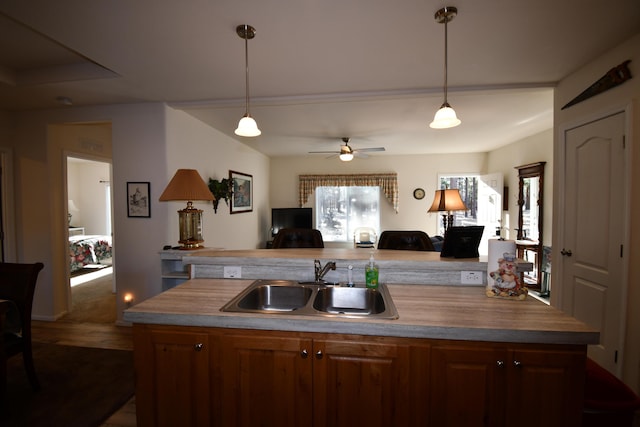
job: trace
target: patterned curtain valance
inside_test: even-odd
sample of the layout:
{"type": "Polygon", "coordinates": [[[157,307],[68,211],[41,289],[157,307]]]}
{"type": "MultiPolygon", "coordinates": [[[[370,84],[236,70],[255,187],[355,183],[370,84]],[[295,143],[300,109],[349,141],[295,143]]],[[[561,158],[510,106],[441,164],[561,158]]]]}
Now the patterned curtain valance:
{"type": "Polygon", "coordinates": [[[398,192],[397,173],[385,173],[383,174],[363,174],[341,175],[299,175],[299,206],[301,207],[306,204],[310,195],[316,187],[323,186],[379,186],[388,201],[393,207],[395,212],[398,213],[398,192]]]}

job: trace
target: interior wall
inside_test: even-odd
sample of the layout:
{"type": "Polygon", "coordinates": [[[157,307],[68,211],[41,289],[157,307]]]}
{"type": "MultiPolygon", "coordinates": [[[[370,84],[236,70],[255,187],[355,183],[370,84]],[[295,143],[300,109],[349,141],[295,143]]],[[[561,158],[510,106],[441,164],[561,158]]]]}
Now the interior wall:
{"type": "MultiPolygon", "coordinates": [[[[355,159],[350,162],[342,162],[336,157],[328,159],[323,155],[296,157],[281,157],[271,158],[270,201],[272,208],[298,207],[298,174],[344,174],[397,172],[398,176],[399,196],[399,209],[397,214],[386,200],[381,198],[381,216],[380,220],[381,230],[402,229],[407,230],[412,229],[421,230],[432,236],[436,234],[440,215],[427,212],[433,200],[433,196],[438,186],[438,173],[484,173],[486,166],[486,153],[472,153],[466,154],[399,156],[377,156],[373,154],[367,159],[355,159]],[[426,195],[422,200],[417,200],[412,196],[415,188],[424,188],[426,195]]],[[[313,207],[313,195],[306,206],[313,207]]],[[[268,235],[270,224],[263,232],[268,235]]],[[[330,241],[327,246],[333,245],[330,241]]]]}
{"type": "Polygon", "coordinates": [[[488,173],[499,172],[503,174],[505,187],[508,187],[507,193],[508,210],[503,212],[503,226],[509,234],[503,232],[502,236],[508,239],[515,239],[517,235],[518,219],[518,199],[519,185],[518,172],[514,167],[537,162],[546,162],[544,174],[544,184],[543,193],[544,201],[543,224],[543,245],[551,246],[552,241],[553,197],[553,129],[545,131],[492,151],[488,153],[487,168],[488,173]]]}
{"type": "Polygon", "coordinates": [[[110,180],[110,163],[93,161],[84,159],[80,161],[68,160],[67,165],[67,193],[68,199],[73,201],[78,210],[70,210],[72,217],[71,225],[77,227],[84,227],[86,235],[111,235],[111,228],[108,223],[106,213],[108,208],[106,190],[110,180]]]}
{"type": "Polygon", "coordinates": [[[140,180],[140,173],[150,181],[165,182],[164,169],[156,166],[164,163],[164,106],[160,104],[134,104],[101,107],[75,107],[16,113],[11,125],[11,141],[15,154],[16,228],[18,247],[18,259],[22,262],[42,261],[46,265],[39,278],[34,301],[34,319],[53,320],[65,313],[67,290],[65,272],[68,267],[68,245],[64,228],[67,223],[63,165],[64,157],[63,151],[84,153],[88,156],[104,156],[113,159],[114,216],[113,220],[114,242],[117,268],[115,273],[118,286],[118,311],[120,319],[125,306],[120,296],[123,292],[134,290],[141,299],[153,295],[154,286],[160,287],[159,271],[153,274],[158,264],[157,253],[149,250],[149,245],[157,248],[164,239],[161,234],[167,221],[159,215],[146,221],[126,221],[126,181],[140,180]],[[68,128],[70,123],[111,123],[111,145],[102,144],[93,134],[86,137],[62,138],[55,133],[68,128]],[[118,232],[122,239],[121,245],[115,240],[118,232]]]}
{"type": "MultiPolygon", "coordinates": [[[[640,109],[637,103],[640,96],[640,79],[634,77],[640,75],[640,32],[638,34],[619,46],[608,51],[559,83],[554,96],[554,120],[556,132],[554,136],[554,147],[560,151],[562,139],[559,130],[598,118],[617,110],[628,108],[628,131],[626,139],[630,168],[628,182],[630,183],[628,212],[629,244],[627,249],[628,277],[627,313],[622,375],[622,380],[637,392],[640,392],[640,312],[637,308],[640,304],[640,224],[637,220],[640,210],[640,186],[634,184],[640,182],[640,109]],[[626,60],[631,60],[629,67],[633,78],[618,86],[566,109],[561,110],[564,105],[604,75],[612,68],[620,64],[626,60]]],[[[556,175],[560,173],[561,165],[555,164],[556,175]]],[[[554,255],[553,263],[560,262],[554,255]]],[[[558,241],[556,247],[562,244],[558,241]]]]}
{"type": "MultiPolygon", "coordinates": [[[[269,187],[270,161],[268,157],[212,128],[182,111],[168,108],[167,117],[167,176],[172,177],[178,168],[197,169],[206,184],[210,178],[218,180],[229,177],[229,170],[251,175],[253,187],[253,210],[249,212],[230,214],[230,208],[223,200],[219,203],[217,213],[214,213],[212,202],[194,202],[194,206],[203,211],[203,234],[205,246],[229,249],[246,249],[263,247],[265,243],[264,229],[270,226],[269,187]]],[[[174,246],[178,244],[179,236],[177,210],[182,209],[186,206],[186,202],[158,202],[159,206],[168,216],[168,239],[163,243],[174,246]]],[[[168,180],[158,190],[155,201],[167,184],[168,180]]],[[[228,125],[235,126],[235,122],[228,125]]]]}

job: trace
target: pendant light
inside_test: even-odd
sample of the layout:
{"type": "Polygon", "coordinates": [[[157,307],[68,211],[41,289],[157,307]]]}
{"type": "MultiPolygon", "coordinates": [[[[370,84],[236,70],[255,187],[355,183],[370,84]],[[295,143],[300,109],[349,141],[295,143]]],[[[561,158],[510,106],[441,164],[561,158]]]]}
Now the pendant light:
{"type": "Polygon", "coordinates": [[[248,52],[248,40],[254,38],[256,29],[249,25],[246,24],[237,26],[236,31],[239,37],[243,38],[245,41],[245,54],[246,76],[246,108],[245,115],[241,118],[235,131],[235,134],[246,137],[252,137],[259,136],[261,132],[257,125],[256,121],[250,116],[249,89],[249,75],[248,52]]]}
{"type": "Polygon", "coordinates": [[[448,53],[447,44],[448,40],[447,25],[457,14],[457,8],[449,6],[438,10],[435,15],[435,19],[437,23],[444,23],[445,30],[444,81],[444,102],[440,108],[436,113],[434,119],[430,124],[430,127],[436,129],[444,129],[458,126],[461,122],[457,117],[455,111],[448,102],[447,97],[448,84],[447,81],[447,61],[448,53]]]}

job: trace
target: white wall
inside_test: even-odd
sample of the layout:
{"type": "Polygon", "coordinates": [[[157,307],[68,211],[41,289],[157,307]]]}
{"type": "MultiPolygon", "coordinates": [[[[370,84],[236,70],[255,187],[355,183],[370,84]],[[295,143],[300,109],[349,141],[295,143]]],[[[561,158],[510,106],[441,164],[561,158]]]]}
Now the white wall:
{"type": "MultiPolygon", "coordinates": [[[[640,212],[640,174],[640,108],[637,101],[640,95],[640,34],[640,33],[615,48],[610,49],[600,57],[564,79],[558,84],[554,98],[554,120],[556,132],[554,136],[554,146],[559,150],[561,139],[558,131],[564,127],[595,119],[614,110],[630,106],[629,127],[626,140],[631,164],[630,179],[631,187],[629,193],[630,243],[628,261],[628,288],[626,329],[623,362],[622,379],[637,392],[640,392],[640,309],[640,234],[639,223],[637,219],[640,212]],[[625,83],[564,110],[560,108],[596,81],[613,67],[628,59],[632,60],[629,66],[633,78],[625,83]]],[[[556,164],[554,169],[558,175],[562,165],[556,164]]]]}
{"type": "MultiPolygon", "coordinates": [[[[264,245],[264,229],[270,227],[269,192],[269,183],[270,163],[269,158],[244,144],[240,143],[181,111],[167,108],[167,163],[165,171],[168,177],[172,177],[176,170],[180,168],[197,169],[204,181],[208,183],[209,178],[220,180],[229,176],[230,170],[252,175],[253,181],[253,212],[230,214],[230,208],[224,201],[220,201],[217,213],[214,213],[212,202],[194,202],[194,206],[203,210],[203,234],[205,247],[221,247],[227,249],[238,249],[257,248],[264,245]]],[[[157,202],[157,198],[164,189],[162,185],[153,201],[159,204],[158,208],[164,211],[169,220],[167,245],[177,245],[179,237],[177,210],[185,208],[186,202],[157,202]]]]}
{"type": "Polygon", "coordinates": [[[110,163],[93,161],[68,161],[67,166],[67,189],[68,199],[72,200],[78,209],[77,211],[69,211],[72,215],[71,225],[84,228],[87,235],[111,235],[111,227],[108,227],[107,218],[107,201],[106,192],[107,184],[110,180],[110,163]]]}
{"type": "Polygon", "coordinates": [[[504,179],[504,184],[508,189],[508,212],[503,212],[503,225],[508,228],[509,233],[503,237],[512,239],[516,238],[518,223],[518,199],[519,185],[518,172],[514,167],[537,162],[546,162],[545,169],[543,194],[544,200],[543,227],[543,245],[551,246],[552,236],[553,190],[553,129],[545,131],[516,142],[488,153],[487,173],[502,172],[504,179]]]}
{"type": "MultiPolygon", "coordinates": [[[[437,234],[437,225],[440,218],[438,214],[427,212],[433,200],[433,195],[438,186],[438,175],[444,173],[485,173],[487,153],[404,156],[378,156],[372,155],[366,159],[355,159],[350,162],[343,162],[336,158],[327,159],[323,156],[285,157],[273,158],[271,163],[270,200],[271,208],[290,207],[298,207],[298,174],[344,174],[397,172],[399,191],[399,210],[397,215],[387,200],[381,197],[381,230],[402,229],[407,230],[411,229],[422,230],[431,236],[437,234]],[[413,199],[413,190],[418,187],[423,188],[427,194],[423,200],[413,199]]],[[[313,207],[313,196],[306,206],[313,207]]],[[[263,231],[268,234],[268,228],[263,231]]]]}

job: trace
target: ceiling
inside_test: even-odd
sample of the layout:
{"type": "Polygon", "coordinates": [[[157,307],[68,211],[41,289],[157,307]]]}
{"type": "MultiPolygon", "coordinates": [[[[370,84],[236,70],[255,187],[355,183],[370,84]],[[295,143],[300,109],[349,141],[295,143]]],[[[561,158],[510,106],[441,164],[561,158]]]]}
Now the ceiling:
{"type": "MultiPolygon", "coordinates": [[[[384,146],[387,151],[370,153],[374,156],[488,151],[553,127],[553,86],[561,79],[640,31],[640,2],[634,0],[457,0],[450,2],[430,0],[280,0],[276,3],[262,0],[118,0],[91,2],[80,0],[3,0],[0,4],[0,109],[15,111],[48,108],[71,108],[56,98],[68,97],[74,106],[163,101],[207,123],[225,134],[270,156],[305,155],[310,151],[338,150],[343,137],[350,137],[354,149],[384,146]],[[459,15],[448,25],[448,99],[463,123],[449,130],[432,130],[428,126],[443,100],[444,60],[444,25],[435,22],[434,13],[443,6],[457,6],[459,15]],[[256,28],[256,37],[249,41],[251,112],[263,133],[257,138],[240,138],[232,133],[245,110],[245,43],[235,32],[236,25],[249,24],[256,28]]],[[[325,154],[308,154],[323,159],[325,154]]]]}

